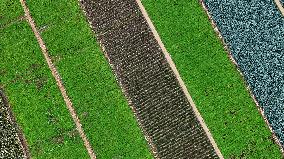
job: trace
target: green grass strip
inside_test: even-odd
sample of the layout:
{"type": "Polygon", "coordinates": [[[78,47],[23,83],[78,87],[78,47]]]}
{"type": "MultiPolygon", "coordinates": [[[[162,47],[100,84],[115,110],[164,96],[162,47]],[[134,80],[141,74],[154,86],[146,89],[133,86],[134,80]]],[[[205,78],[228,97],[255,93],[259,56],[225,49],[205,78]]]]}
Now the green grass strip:
{"type": "Polygon", "coordinates": [[[212,28],[206,14],[197,0],[192,1],[184,0],[143,0],[143,3],[161,37],[162,40],[173,59],[197,106],[212,134],[216,142],[225,158],[281,158],[281,153],[277,145],[272,142],[272,135],[256,107],[246,88],[242,78],[228,57],[220,41],[217,37],[212,28]]]}
{"type": "MultiPolygon", "coordinates": [[[[79,135],[76,130],[73,122],[50,71],[47,66],[38,44],[30,27],[25,21],[9,26],[0,31],[0,86],[4,87],[17,121],[22,129],[29,145],[30,151],[32,158],[88,158],[87,152],[79,135]]],[[[20,7],[20,2],[17,3],[20,7]]]]}
{"type": "Polygon", "coordinates": [[[116,158],[137,159],[152,158],[148,145],[129,106],[116,81],[109,65],[98,45],[86,20],[76,0],[59,0],[55,1],[43,0],[34,0],[32,1],[26,1],[29,7],[32,15],[39,29],[45,28],[42,35],[51,56],[62,78],[68,94],[71,99],[81,121],[84,130],[98,158],[116,158]]]}
{"type": "Polygon", "coordinates": [[[15,21],[21,17],[19,16],[24,16],[23,11],[21,7],[21,5],[19,5],[19,1],[13,0],[1,0],[0,3],[0,28],[4,27],[3,26],[8,24],[14,21],[15,21]]]}

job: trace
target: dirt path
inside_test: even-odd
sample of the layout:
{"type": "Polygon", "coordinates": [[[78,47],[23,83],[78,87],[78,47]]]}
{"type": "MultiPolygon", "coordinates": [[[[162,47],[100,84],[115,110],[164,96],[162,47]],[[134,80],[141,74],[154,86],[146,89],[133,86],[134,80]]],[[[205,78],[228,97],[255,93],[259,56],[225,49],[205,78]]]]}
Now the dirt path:
{"type": "Polygon", "coordinates": [[[58,72],[52,62],[49,56],[47,49],[43,40],[39,32],[36,27],[35,23],[31,16],[25,0],[20,0],[22,6],[24,10],[26,18],[32,29],[34,33],[39,44],[45,59],[52,74],[56,81],[57,86],[58,86],[61,93],[74,122],[75,122],[76,127],[79,132],[80,136],[82,139],[90,157],[93,159],[96,159],[95,153],[94,152],[83,130],[82,126],[78,117],[75,110],[72,105],[73,105],[70,99],[67,94],[66,90],[61,80],[61,78],[58,72]]]}
{"type": "Polygon", "coordinates": [[[274,0],[275,3],[278,8],[283,16],[284,16],[284,9],[281,2],[279,1],[281,0],[274,0]]]}

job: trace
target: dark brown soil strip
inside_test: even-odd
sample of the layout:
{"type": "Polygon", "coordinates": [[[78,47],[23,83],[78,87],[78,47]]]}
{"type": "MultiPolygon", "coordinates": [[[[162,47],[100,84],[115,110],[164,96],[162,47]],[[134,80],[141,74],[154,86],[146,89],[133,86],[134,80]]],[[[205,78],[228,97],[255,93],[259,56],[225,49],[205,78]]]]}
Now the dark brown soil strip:
{"type": "Polygon", "coordinates": [[[135,0],[81,0],[80,3],[87,16],[87,18],[105,54],[128,101],[147,139],[153,153],[156,158],[218,158],[213,146],[196,115],[194,110],[182,88],[161,47],[155,37],[152,31],[135,0]]]}
{"type": "Polygon", "coordinates": [[[21,129],[20,128],[17,124],[14,116],[11,110],[10,106],[6,97],[3,91],[0,87],[0,158],[31,158],[30,155],[27,143],[25,139],[21,129]]]}

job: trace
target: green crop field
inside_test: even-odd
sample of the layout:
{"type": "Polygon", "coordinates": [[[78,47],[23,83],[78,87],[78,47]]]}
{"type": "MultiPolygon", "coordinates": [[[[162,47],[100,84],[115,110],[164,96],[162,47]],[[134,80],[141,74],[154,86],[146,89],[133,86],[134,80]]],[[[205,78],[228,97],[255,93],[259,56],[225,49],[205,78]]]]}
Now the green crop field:
{"type": "Polygon", "coordinates": [[[278,147],[272,140],[272,135],[260,114],[253,100],[250,96],[248,92],[241,76],[228,57],[223,47],[221,42],[216,35],[201,4],[197,1],[179,0],[158,0],[154,1],[148,0],[143,0],[142,2],[146,9],[168,51],[172,57],[181,76],[190,92],[197,107],[205,121],[222,153],[225,158],[281,158],[281,153],[278,147]]]}
{"type": "MultiPolygon", "coordinates": [[[[122,93],[102,52],[97,44],[89,26],[80,9],[77,1],[69,1],[65,0],[53,1],[41,1],[26,1],[29,7],[32,15],[41,33],[54,63],[59,71],[65,86],[80,119],[84,130],[93,147],[98,158],[152,158],[146,141],[127,102],[122,93]]],[[[6,23],[12,21],[16,18],[23,15],[21,6],[19,1],[5,1],[1,3],[1,11],[4,11],[4,20],[1,19],[1,51],[0,58],[5,60],[0,63],[1,77],[1,83],[6,91],[17,120],[23,129],[31,150],[32,157],[39,158],[87,158],[87,153],[79,136],[74,130],[74,126],[68,111],[40,50],[32,31],[26,22],[16,23],[10,26],[6,26],[6,23]],[[17,15],[10,10],[21,10],[17,15]]]]}
{"type": "MultiPolygon", "coordinates": [[[[247,89],[242,77],[228,57],[227,53],[214,31],[205,12],[198,1],[178,0],[143,0],[143,3],[161,38],[172,58],[196,105],[212,134],[214,139],[225,158],[281,158],[281,151],[273,141],[271,133],[259,112],[247,89]]],[[[154,158],[133,113],[130,108],[96,39],[79,5],[77,0],[27,0],[27,4],[43,39],[48,49],[50,56],[60,75],[85,132],[97,157],[101,159],[146,159],[154,158]]],[[[1,0],[0,8],[0,87],[4,89],[17,121],[23,132],[28,144],[32,158],[90,158],[77,131],[74,123],[53,77],[43,56],[38,43],[29,25],[25,20],[22,6],[18,0],[1,0]]]]}
{"type": "Polygon", "coordinates": [[[1,87],[4,87],[17,121],[21,127],[28,142],[32,156],[35,158],[52,158],[56,156],[60,158],[73,158],[88,157],[87,152],[79,135],[76,133],[75,126],[68,111],[52,76],[43,58],[37,42],[32,31],[27,23],[23,21],[9,26],[3,29],[1,29],[0,36],[1,51],[0,56],[1,61],[0,66],[1,77],[0,82],[1,87]]]}

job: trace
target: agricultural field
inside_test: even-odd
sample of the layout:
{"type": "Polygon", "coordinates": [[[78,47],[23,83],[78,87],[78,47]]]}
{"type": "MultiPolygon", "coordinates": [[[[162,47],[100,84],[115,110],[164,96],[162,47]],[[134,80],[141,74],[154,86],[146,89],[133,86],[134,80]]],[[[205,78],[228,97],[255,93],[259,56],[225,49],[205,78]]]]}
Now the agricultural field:
{"type": "Polygon", "coordinates": [[[237,3],[226,3],[214,2],[209,0],[205,2],[212,15],[212,17],[218,26],[223,26],[219,28],[225,40],[230,46],[231,52],[246,80],[270,125],[282,145],[284,144],[283,124],[284,114],[283,91],[284,63],[282,62],[284,46],[284,42],[283,38],[284,32],[284,24],[283,17],[273,1],[259,2],[252,2],[249,4],[245,4],[241,2],[237,3]],[[230,12],[222,11],[216,8],[223,8],[226,10],[236,5],[235,10],[230,12]],[[222,20],[218,17],[222,16],[222,20]],[[253,6],[255,7],[250,7],[249,5],[253,6]]]}
{"type": "Polygon", "coordinates": [[[144,12],[139,10],[139,6],[135,0],[124,2],[113,2],[93,4],[88,0],[82,1],[84,9],[101,45],[104,49],[104,51],[125,94],[128,99],[145,134],[150,139],[149,142],[156,158],[201,158],[206,155],[209,159],[218,157],[199,121],[195,116],[193,108],[191,108],[192,104],[188,100],[178,82],[174,73],[167,61],[146,20],[143,16],[144,12]],[[96,23],[97,19],[102,19],[102,23],[96,23]],[[120,8],[127,5],[132,7],[120,8]],[[105,23],[104,19],[108,19],[105,23]]]}
{"type": "MultiPolygon", "coordinates": [[[[245,83],[242,77],[228,57],[228,53],[225,51],[221,42],[216,35],[200,2],[196,1],[189,2],[186,0],[172,1],[156,0],[158,1],[142,0],[143,3],[159,33],[162,40],[172,57],[198,108],[200,112],[211,132],[217,144],[225,158],[281,158],[281,153],[278,147],[274,142],[272,138],[272,134],[269,130],[248,91],[247,91],[245,83]]],[[[211,0],[206,1],[214,4],[214,11],[218,11],[218,6],[224,2],[211,0]]],[[[223,10],[230,12],[232,11],[229,7],[223,10]]],[[[229,30],[228,26],[234,24],[226,24],[226,29],[229,30]]],[[[220,14],[220,21],[222,21],[220,13],[215,13],[216,16],[220,14]]],[[[230,6],[241,6],[234,3],[230,6]]],[[[229,18],[228,12],[223,14],[229,18]]],[[[231,39],[236,36],[228,35],[231,39]]],[[[278,46],[283,48],[283,44],[278,46]]],[[[219,29],[222,30],[222,25],[219,29]]]]}
{"type": "MultiPolygon", "coordinates": [[[[97,157],[102,158],[152,158],[147,144],[123,95],[117,84],[109,66],[95,40],[79,6],[77,1],[57,1],[53,2],[47,1],[27,1],[35,21],[39,29],[49,51],[51,57],[61,76],[67,91],[80,119],[84,130],[87,136],[95,150],[97,157]],[[54,9],[54,13],[49,11],[54,9]]],[[[4,60],[0,63],[1,77],[1,85],[4,89],[7,95],[12,108],[19,124],[23,129],[25,136],[30,147],[31,156],[34,158],[88,158],[88,154],[77,132],[74,124],[51,74],[44,59],[33,33],[29,26],[24,20],[20,22],[1,29],[1,51],[0,58],[4,60]]],[[[7,1],[0,6],[12,6],[6,9],[4,17],[11,17],[11,19],[3,20],[8,21],[18,16],[22,16],[23,12],[13,17],[9,11],[16,7],[22,11],[20,2],[16,1],[11,5],[6,5],[13,2],[7,1]]]]}
{"type": "Polygon", "coordinates": [[[1,86],[4,90],[19,126],[23,129],[24,135],[29,145],[31,155],[35,158],[52,158],[52,156],[64,157],[87,157],[87,153],[80,138],[76,132],[75,125],[72,121],[71,117],[68,112],[58,89],[47,66],[46,65],[34,35],[29,26],[24,20],[6,27],[4,32],[1,31],[1,50],[0,59],[2,59],[0,64],[1,76],[1,86]]]}
{"type": "Polygon", "coordinates": [[[282,55],[284,48],[283,42],[284,18],[273,0],[247,2],[243,0],[237,2],[216,0],[193,1],[183,0],[142,0],[55,0],[2,0],[0,6],[0,158],[64,158],[133,159],[172,158],[257,158],[281,158],[283,147],[283,69],[282,55]]]}

